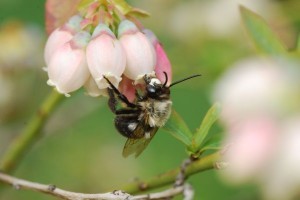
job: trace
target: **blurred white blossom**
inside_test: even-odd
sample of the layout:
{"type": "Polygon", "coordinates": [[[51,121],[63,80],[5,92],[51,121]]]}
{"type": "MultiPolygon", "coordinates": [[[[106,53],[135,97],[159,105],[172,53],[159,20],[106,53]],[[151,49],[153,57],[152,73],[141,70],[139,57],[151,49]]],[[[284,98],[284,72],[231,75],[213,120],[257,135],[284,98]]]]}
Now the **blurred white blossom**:
{"type": "Polygon", "coordinates": [[[43,62],[42,54],[42,50],[44,39],[43,33],[41,29],[36,26],[32,25],[26,25],[19,21],[8,21],[1,25],[0,26],[0,42],[1,46],[0,53],[0,68],[9,68],[24,67],[34,67],[41,66],[43,62]]]}
{"type": "Polygon", "coordinates": [[[231,183],[242,183],[251,181],[259,184],[262,188],[264,198],[268,200],[289,200],[294,198],[299,195],[300,181],[300,117],[292,117],[300,114],[300,84],[299,79],[300,75],[300,71],[294,60],[293,62],[274,59],[251,58],[239,62],[231,67],[220,79],[216,85],[213,96],[214,101],[218,101],[222,104],[223,110],[221,116],[221,120],[225,126],[226,135],[224,140],[223,159],[230,164],[227,169],[222,171],[221,173],[225,180],[231,183]]]}
{"type": "Polygon", "coordinates": [[[28,88],[28,87],[32,87],[31,81],[27,79],[33,71],[32,69],[43,65],[42,51],[43,47],[44,37],[43,31],[37,26],[30,24],[26,24],[20,21],[14,20],[8,20],[0,24],[0,42],[1,46],[0,53],[0,125],[4,125],[7,121],[15,119],[23,113],[25,109],[21,109],[27,106],[27,100],[32,100],[31,96],[27,98],[23,95],[28,88]]]}
{"type": "Polygon", "coordinates": [[[216,37],[220,37],[227,36],[235,32],[240,23],[239,5],[243,5],[252,10],[260,13],[264,13],[264,15],[270,15],[272,10],[274,9],[272,4],[266,0],[217,0],[203,1],[195,0],[191,1],[185,2],[176,7],[172,9],[171,17],[169,17],[170,20],[169,25],[172,31],[176,36],[180,38],[184,38],[188,37],[192,34],[205,32],[216,37]]]}
{"type": "Polygon", "coordinates": [[[286,119],[284,124],[282,125],[280,138],[278,148],[275,154],[273,161],[266,167],[265,172],[261,179],[261,183],[265,193],[265,199],[270,200],[283,200],[294,199],[300,195],[299,189],[300,187],[300,123],[300,115],[290,119],[286,119]]]}
{"type": "Polygon", "coordinates": [[[292,102],[297,99],[299,100],[300,91],[297,89],[300,85],[299,79],[300,69],[295,68],[287,64],[283,66],[276,64],[276,60],[256,58],[249,58],[238,62],[231,67],[220,79],[216,85],[213,96],[215,100],[220,101],[223,105],[222,119],[225,123],[225,125],[230,125],[248,118],[252,116],[262,115],[266,114],[279,117],[293,110],[297,107],[300,108],[299,102],[292,102]]]}
{"type": "Polygon", "coordinates": [[[12,80],[11,80],[0,70],[0,106],[0,111],[1,109],[0,116],[0,123],[1,121],[1,120],[5,115],[9,106],[8,106],[10,103],[14,95],[13,90],[13,84],[12,80]]]}

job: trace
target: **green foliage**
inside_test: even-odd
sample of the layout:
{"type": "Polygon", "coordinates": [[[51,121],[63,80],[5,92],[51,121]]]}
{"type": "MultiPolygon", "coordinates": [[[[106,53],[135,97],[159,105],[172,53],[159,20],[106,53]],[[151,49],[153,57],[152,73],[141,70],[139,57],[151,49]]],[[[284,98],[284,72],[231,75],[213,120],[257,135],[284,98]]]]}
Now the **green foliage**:
{"type": "Polygon", "coordinates": [[[200,149],[208,135],[210,129],[215,122],[218,118],[220,111],[220,105],[217,103],[210,108],[203,120],[200,126],[194,135],[192,143],[192,147],[191,149],[193,153],[197,152],[200,149]]]}
{"type": "Polygon", "coordinates": [[[122,13],[123,14],[125,15],[132,10],[132,7],[128,4],[127,3],[125,0],[113,0],[113,3],[122,13]]]}
{"type": "Polygon", "coordinates": [[[139,17],[137,18],[147,17],[151,15],[147,12],[141,9],[136,8],[132,8],[127,14],[127,15],[132,16],[139,17]]]}
{"type": "Polygon", "coordinates": [[[300,51],[300,36],[298,36],[297,41],[297,51],[300,51]]]}
{"type": "MultiPolygon", "coordinates": [[[[112,0],[112,4],[119,10],[122,15],[132,16],[139,17],[146,17],[150,15],[149,13],[141,9],[130,6],[125,0],[112,0]]],[[[105,0],[97,0],[99,1],[91,0],[81,0],[78,6],[78,10],[82,12],[88,8],[88,6],[95,2],[98,2],[105,6],[109,3],[105,0]]]]}
{"type": "Polygon", "coordinates": [[[285,66],[290,65],[294,65],[299,62],[300,54],[299,50],[300,46],[299,37],[296,45],[296,50],[288,50],[282,42],[277,36],[271,28],[262,17],[246,8],[241,6],[240,10],[244,25],[248,34],[256,46],[259,51],[260,52],[265,55],[270,56],[276,59],[279,64],[283,64],[285,66]]]}
{"type": "Polygon", "coordinates": [[[79,4],[78,5],[78,9],[80,10],[87,7],[92,3],[96,1],[93,0],[81,0],[79,4]]]}
{"type": "Polygon", "coordinates": [[[146,17],[150,15],[145,11],[141,9],[135,8],[131,6],[124,0],[113,0],[114,5],[121,11],[123,15],[133,15],[137,17],[146,17]]]}
{"type": "Polygon", "coordinates": [[[185,122],[179,114],[174,110],[172,110],[172,114],[171,114],[170,118],[164,127],[165,130],[170,133],[177,139],[182,142],[187,146],[191,145],[192,139],[192,133],[188,127],[185,122]]]}
{"type": "Polygon", "coordinates": [[[262,17],[242,6],[241,5],[240,10],[243,22],[247,32],[260,52],[268,55],[275,56],[287,54],[286,48],[285,47],[275,34],[262,17]]]}
{"type": "Polygon", "coordinates": [[[215,135],[210,138],[209,136],[209,132],[212,126],[218,118],[220,113],[220,106],[217,102],[209,109],[199,127],[193,135],[183,119],[181,117],[176,111],[173,111],[171,116],[169,120],[165,126],[164,129],[170,133],[177,139],[183,143],[184,143],[187,149],[188,153],[194,157],[199,157],[204,151],[209,150],[218,150],[220,147],[221,139],[221,135],[215,135]]]}
{"type": "Polygon", "coordinates": [[[200,156],[204,151],[211,150],[219,150],[222,144],[223,135],[221,134],[217,134],[215,135],[211,136],[213,137],[208,138],[206,142],[204,142],[200,149],[199,154],[200,156]]]}

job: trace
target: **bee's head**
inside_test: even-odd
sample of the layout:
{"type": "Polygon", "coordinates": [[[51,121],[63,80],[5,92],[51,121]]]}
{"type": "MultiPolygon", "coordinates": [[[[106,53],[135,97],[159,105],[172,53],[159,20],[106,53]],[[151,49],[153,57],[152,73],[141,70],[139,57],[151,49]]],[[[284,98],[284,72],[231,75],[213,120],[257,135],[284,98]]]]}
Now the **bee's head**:
{"type": "Polygon", "coordinates": [[[146,84],[146,90],[149,97],[154,98],[154,99],[159,98],[165,95],[169,95],[170,93],[170,91],[168,87],[166,87],[166,81],[163,85],[161,82],[156,76],[150,75],[145,75],[144,79],[146,84]]]}
{"type": "Polygon", "coordinates": [[[165,82],[162,84],[160,80],[153,74],[147,74],[144,76],[144,80],[146,84],[146,88],[147,94],[150,98],[156,99],[160,99],[169,98],[170,92],[170,87],[171,87],[177,84],[190,79],[193,78],[200,76],[199,74],[193,75],[183,79],[174,82],[168,86],[167,87],[168,77],[166,72],[163,72],[165,76],[165,82]]]}

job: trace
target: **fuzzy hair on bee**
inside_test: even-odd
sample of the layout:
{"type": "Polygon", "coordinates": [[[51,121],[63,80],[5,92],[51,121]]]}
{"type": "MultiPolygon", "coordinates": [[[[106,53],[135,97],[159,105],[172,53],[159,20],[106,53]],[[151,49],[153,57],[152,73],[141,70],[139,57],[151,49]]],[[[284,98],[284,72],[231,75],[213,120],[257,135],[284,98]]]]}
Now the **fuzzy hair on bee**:
{"type": "Polygon", "coordinates": [[[172,102],[170,99],[170,87],[176,84],[194,77],[201,76],[199,75],[194,75],[175,82],[167,86],[168,78],[167,74],[164,71],[165,79],[164,84],[152,73],[144,75],[143,79],[145,88],[143,94],[140,94],[136,89],[136,98],[134,103],[130,102],[125,95],[124,95],[111,83],[109,79],[104,76],[104,78],[109,85],[108,91],[109,99],[108,104],[110,109],[116,116],[114,122],[115,122],[115,126],[119,133],[127,138],[123,151],[123,156],[126,157],[134,153],[136,158],[142,153],[156,133],[159,128],[165,125],[171,114],[172,106],[172,102]],[[118,101],[124,104],[123,108],[117,109],[118,101]]]}

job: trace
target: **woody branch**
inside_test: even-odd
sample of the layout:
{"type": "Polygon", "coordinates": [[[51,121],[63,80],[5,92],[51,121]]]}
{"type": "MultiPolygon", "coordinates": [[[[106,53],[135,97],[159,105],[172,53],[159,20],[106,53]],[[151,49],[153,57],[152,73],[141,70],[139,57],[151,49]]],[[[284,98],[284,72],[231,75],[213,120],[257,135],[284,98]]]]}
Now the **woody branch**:
{"type": "Polygon", "coordinates": [[[175,196],[188,191],[186,190],[191,190],[190,186],[186,184],[184,185],[168,189],[161,192],[134,196],[119,190],[107,193],[90,194],[80,193],[68,191],[58,188],[54,185],[49,185],[32,182],[14,177],[0,172],[0,181],[12,185],[16,189],[25,189],[39,192],[51,195],[61,199],[70,200],[125,200],[123,199],[130,200],[141,200],[150,199],[148,200],[167,198],[175,196]]]}

